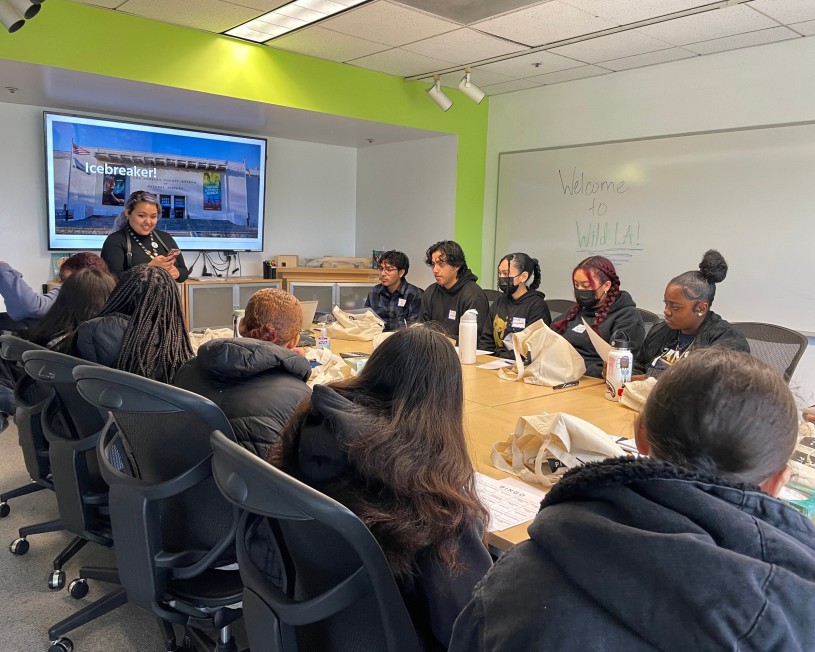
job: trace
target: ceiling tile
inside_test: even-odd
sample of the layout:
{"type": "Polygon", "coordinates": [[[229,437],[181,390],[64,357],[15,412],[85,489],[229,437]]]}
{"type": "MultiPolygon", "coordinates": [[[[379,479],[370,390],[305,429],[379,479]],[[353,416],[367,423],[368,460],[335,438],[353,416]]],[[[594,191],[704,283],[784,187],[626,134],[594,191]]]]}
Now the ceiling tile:
{"type": "Polygon", "coordinates": [[[451,62],[444,61],[427,57],[400,49],[392,49],[382,52],[348,61],[352,65],[401,77],[425,74],[436,70],[451,67],[451,62]]]}
{"type": "Polygon", "coordinates": [[[701,54],[707,54],[757,45],[795,38],[801,38],[798,34],[785,27],[777,27],[775,28],[751,32],[723,38],[710,40],[699,43],[685,45],[683,48],[701,54]]]}
{"type": "Polygon", "coordinates": [[[602,67],[617,71],[652,65],[697,56],[693,52],[680,48],[672,48],[663,50],[602,62],[602,67]]]}
{"type": "Polygon", "coordinates": [[[265,13],[276,9],[292,1],[290,0],[225,0],[232,4],[233,4],[258,10],[265,13]]]}
{"type": "Polygon", "coordinates": [[[541,51],[498,62],[482,65],[477,69],[523,78],[563,70],[584,65],[583,62],[557,55],[547,51],[541,51]]]}
{"type": "Polygon", "coordinates": [[[591,63],[620,58],[668,48],[669,44],[632,30],[620,32],[548,50],[555,54],[561,54],[583,62],[591,63]]]}
{"type": "Polygon", "coordinates": [[[295,52],[306,55],[338,62],[343,62],[385,50],[387,46],[381,44],[325,29],[318,24],[307,29],[303,29],[292,34],[280,37],[268,43],[269,47],[295,52]]]}
{"type": "Polygon", "coordinates": [[[512,11],[529,5],[536,4],[542,0],[491,0],[487,1],[455,0],[451,1],[429,0],[399,0],[399,3],[433,14],[440,16],[464,25],[512,11]]]}
{"type": "Polygon", "coordinates": [[[463,64],[521,51],[527,49],[523,46],[511,43],[467,28],[463,28],[403,46],[403,49],[430,57],[448,60],[463,64]]]}
{"type": "Polygon", "coordinates": [[[640,32],[676,45],[699,42],[777,26],[776,22],[744,5],[738,5],[709,11],[640,28],[640,32]]]}
{"type": "Polygon", "coordinates": [[[538,46],[613,27],[615,23],[597,17],[566,4],[559,0],[552,0],[542,4],[474,24],[474,28],[486,33],[531,46],[538,46]]]}
{"type": "Polygon", "coordinates": [[[160,17],[160,21],[213,32],[221,32],[258,17],[258,11],[219,0],[176,0],[169,2],[162,0],[127,0],[117,10],[155,20],[160,17]]]}
{"type": "Polygon", "coordinates": [[[801,34],[807,36],[811,36],[815,35],[815,20],[792,24],[790,28],[801,34]]]}
{"type": "Polygon", "coordinates": [[[125,3],[125,0],[71,0],[76,3],[100,7],[105,8],[114,9],[125,3]]]}
{"type": "Polygon", "coordinates": [[[457,24],[430,16],[423,13],[380,0],[360,7],[334,18],[323,21],[320,26],[342,33],[378,42],[395,47],[448,32],[460,28],[457,24]]]}
{"type": "Polygon", "coordinates": [[[491,96],[514,91],[523,90],[536,87],[543,85],[524,79],[519,79],[488,86],[483,88],[487,94],[491,96]]]}
{"type": "Polygon", "coordinates": [[[525,81],[537,82],[539,84],[551,84],[607,74],[612,71],[596,66],[582,66],[582,67],[550,73],[529,78],[525,81]]]}
{"type": "Polygon", "coordinates": [[[815,2],[812,0],[783,0],[783,2],[778,0],[754,0],[750,3],[750,7],[785,24],[807,21],[815,19],[815,2]]]}
{"type": "MultiPolygon", "coordinates": [[[[486,86],[514,80],[511,76],[497,74],[480,68],[473,68],[472,73],[471,82],[482,88],[486,86]]],[[[457,88],[464,75],[463,71],[458,71],[441,75],[441,85],[451,88],[457,88]]]]}
{"type": "Polygon", "coordinates": [[[708,4],[712,0],[641,0],[625,1],[617,0],[613,2],[606,0],[562,0],[567,4],[591,14],[611,21],[618,25],[623,25],[648,19],[658,17],[708,4]]]}

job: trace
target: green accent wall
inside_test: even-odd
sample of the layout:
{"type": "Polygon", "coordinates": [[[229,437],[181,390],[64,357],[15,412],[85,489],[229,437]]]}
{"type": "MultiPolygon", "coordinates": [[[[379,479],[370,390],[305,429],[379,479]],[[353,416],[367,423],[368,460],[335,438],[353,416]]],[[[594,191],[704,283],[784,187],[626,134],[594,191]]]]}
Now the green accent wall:
{"type": "Polygon", "coordinates": [[[447,91],[456,104],[445,114],[426,96],[427,82],[406,82],[401,78],[274,49],[200,31],[152,21],[123,13],[59,0],[47,0],[39,14],[16,33],[0,32],[0,58],[102,75],[324,113],[455,134],[458,142],[455,237],[465,250],[471,269],[480,270],[488,109],[488,97],[478,106],[458,91],[447,91]]]}

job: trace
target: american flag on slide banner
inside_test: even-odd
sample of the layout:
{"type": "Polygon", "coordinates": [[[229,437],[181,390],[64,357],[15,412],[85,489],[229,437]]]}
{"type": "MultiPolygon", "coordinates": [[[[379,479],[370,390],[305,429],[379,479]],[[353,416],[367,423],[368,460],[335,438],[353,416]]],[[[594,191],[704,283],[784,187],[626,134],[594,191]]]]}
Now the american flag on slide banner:
{"type": "Polygon", "coordinates": [[[74,154],[81,155],[89,155],[92,153],[91,152],[73,143],[72,144],[72,150],[74,154]]]}

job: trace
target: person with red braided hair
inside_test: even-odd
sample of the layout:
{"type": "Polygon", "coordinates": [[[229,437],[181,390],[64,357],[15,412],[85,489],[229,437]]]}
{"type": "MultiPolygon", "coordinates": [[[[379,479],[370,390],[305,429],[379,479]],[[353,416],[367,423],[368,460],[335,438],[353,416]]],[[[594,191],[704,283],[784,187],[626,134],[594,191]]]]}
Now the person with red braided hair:
{"type": "Polygon", "coordinates": [[[560,334],[578,351],[585,361],[587,376],[602,377],[603,362],[589,339],[583,319],[606,341],[610,341],[616,331],[624,331],[631,344],[632,353],[636,355],[645,338],[644,323],[635,303],[628,292],[620,290],[620,280],[612,262],[603,256],[592,256],[580,262],[573,271],[573,283],[576,302],[562,320],[552,324],[551,329],[560,334]]]}

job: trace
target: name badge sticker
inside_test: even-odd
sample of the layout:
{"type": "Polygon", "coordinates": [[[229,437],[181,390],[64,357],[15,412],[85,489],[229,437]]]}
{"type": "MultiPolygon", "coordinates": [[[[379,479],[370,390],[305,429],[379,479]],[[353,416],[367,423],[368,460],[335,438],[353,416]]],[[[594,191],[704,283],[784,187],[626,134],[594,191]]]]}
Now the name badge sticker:
{"type": "Polygon", "coordinates": [[[523,330],[526,326],[526,322],[525,318],[521,317],[513,317],[511,321],[511,328],[515,329],[519,329],[523,330]]]}
{"type": "Polygon", "coordinates": [[[448,320],[455,320],[456,318],[456,311],[454,310],[450,310],[448,314],[448,320]]]}
{"type": "Polygon", "coordinates": [[[406,304],[406,299],[402,298],[399,298],[397,302],[399,308],[400,307],[404,307],[406,304]]]}
{"type": "Polygon", "coordinates": [[[572,330],[576,333],[583,333],[587,330],[584,324],[580,323],[575,326],[572,330]]]}

